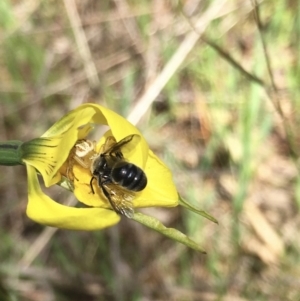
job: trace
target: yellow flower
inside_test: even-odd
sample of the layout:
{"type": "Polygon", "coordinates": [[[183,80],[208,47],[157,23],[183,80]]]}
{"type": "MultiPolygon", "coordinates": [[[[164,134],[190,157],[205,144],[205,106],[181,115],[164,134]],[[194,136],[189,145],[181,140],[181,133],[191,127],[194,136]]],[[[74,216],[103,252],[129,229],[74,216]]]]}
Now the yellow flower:
{"type": "Polygon", "coordinates": [[[170,207],[178,205],[178,195],[169,170],[159,158],[150,150],[146,141],[138,130],[124,118],[110,110],[99,105],[89,103],[80,106],[65,116],[55,124],[45,133],[41,137],[22,144],[21,149],[23,162],[26,164],[28,176],[28,188],[29,200],[27,208],[27,215],[36,222],[51,226],[68,229],[85,230],[95,230],[114,225],[120,220],[120,216],[112,209],[108,201],[98,188],[93,195],[91,191],[90,183],[92,175],[89,168],[85,168],[75,163],[71,168],[74,175],[74,193],[78,200],[88,206],[88,208],[78,208],[66,206],[56,202],[42,192],[38,179],[38,172],[42,176],[46,187],[61,183],[69,175],[65,168],[72,156],[73,148],[77,141],[85,139],[94,125],[107,125],[111,128],[99,141],[96,148],[98,152],[108,136],[113,136],[117,142],[130,135],[138,135],[140,138],[133,151],[124,156],[127,160],[141,168],[145,173],[148,181],[145,189],[138,193],[133,202],[133,208],[156,206],[170,207]]]}

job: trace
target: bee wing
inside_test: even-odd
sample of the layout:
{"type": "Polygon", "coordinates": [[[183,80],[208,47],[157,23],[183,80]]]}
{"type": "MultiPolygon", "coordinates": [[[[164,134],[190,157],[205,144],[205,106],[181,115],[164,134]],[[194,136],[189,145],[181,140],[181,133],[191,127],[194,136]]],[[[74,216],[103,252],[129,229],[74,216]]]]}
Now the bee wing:
{"type": "Polygon", "coordinates": [[[104,154],[108,154],[115,153],[119,151],[129,153],[134,149],[140,140],[141,138],[139,135],[135,134],[134,134],[126,137],[112,145],[111,147],[104,152],[104,154]]]}
{"type": "Polygon", "coordinates": [[[124,215],[129,218],[132,218],[134,214],[133,204],[133,200],[135,196],[134,192],[129,191],[115,185],[105,185],[106,188],[109,193],[114,208],[117,213],[124,215]]]}

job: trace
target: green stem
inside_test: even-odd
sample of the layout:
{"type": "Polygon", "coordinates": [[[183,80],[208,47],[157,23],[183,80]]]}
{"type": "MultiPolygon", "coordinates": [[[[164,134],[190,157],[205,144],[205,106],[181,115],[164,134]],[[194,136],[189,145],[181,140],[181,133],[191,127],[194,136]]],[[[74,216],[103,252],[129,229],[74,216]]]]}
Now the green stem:
{"type": "Polygon", "coordinates": [[[0,165],[12,166],[15,165],[20,165],[24,164],[22,161],[22,154],[20,146],[24,143],[22,141],[12,140],[10,141],[0,142],[0,165]]]}

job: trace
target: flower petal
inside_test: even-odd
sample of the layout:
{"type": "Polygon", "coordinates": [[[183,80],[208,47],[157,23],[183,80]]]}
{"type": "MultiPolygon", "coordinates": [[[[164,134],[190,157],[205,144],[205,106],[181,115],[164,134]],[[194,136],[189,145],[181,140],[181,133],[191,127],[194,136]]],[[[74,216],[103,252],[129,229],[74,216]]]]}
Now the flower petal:
{"type": "Polygon", "coordinates": [[[89,123],[95,113],[94,108],[84,108],[80,110],[75,110],[65,116],[51,127],[42,137],[23,143],[21,147],[23,153],[22,158],[25,163],[35,167],[41,174],[44,180],[46,188],[60,181],[61,175],[57,172],[66,160],[69,154],[76,141],[85,137],[92,128],[89,123]]]}
{"type": "MultiPolygon", "coordinates": [[[[89,124],[92,122],[90,122],[93,117],[96,113],[95,108],[84,105],[83,105],[65,115],[51,127],[41,136],[44,137],[51,137],[63,134],[70,130],[71,129],[77,131],[81,127],[89,124]]],[[[81,139],[87,135],[92,126],[89,127],[84,129],[81,134],[79,138],[80,139],[81,139]]]]}
{"type": "Polygon", "coordinates": [[[134,201],[134,207],[151,207],[156,206],[169,207],[173,207],[178,205],[178,194],[172,178],[172,175],[170,171],[162,161],[149,149],[147,164],[146,165],[145,172],[147,176],[148,182],[146,187],[137,197],[134,201]]]}
{"type": "Polygon", "coordinates": [[[61,180],[61,175],[57,171],[59,166],[58,163],[61,160],[67,155],[60,151],[64,145],[66,147],[66,143],[62,143],[63,141],[67,142],[69,141],[62,139],[65,137],[61,135],[59,136],[50,138],[37,138],[30,141],[26,142],[21,145],[22,153],[22,160],[28,165],[35,167],[41,174],[47,187],[61,180]],[[58,155],[61,154],[61,156],[58,155]]]}
{"type": "MultiPolygon", "coordinates": [[[[96,112],[91,121],[91,123],[108,125],[113,136],[114,136],[117,142],[128,136],[135,134],[140,136],[141,140],[138,144],[135,149],[132,153],[132,158],[131,162],[144,169],[147,159],[148,151],[149,147],[146,141],[143,137],[139,130],[123,117],[112,111],[102,106],[96,104],[88,103],[81,106],[78,108],[83,108],[88,107],[93,108],[96,112]]],[[[110,134],[106,133],[106,137],[110,134]]]]}
{"type": "Polygon", "coordinates": [[[27,165],[28,181],[28,186],[29,202],[27,208],[27,213],[28,217],[37,222],[46,225],[60,228],[76,230],[96,230],[111,226],[119,222],[120,218],[114,211],[98,208],[75,208],[62,205],[54,201],[42,192],[38,180],[36,170],[32,167],[27,165]]]}

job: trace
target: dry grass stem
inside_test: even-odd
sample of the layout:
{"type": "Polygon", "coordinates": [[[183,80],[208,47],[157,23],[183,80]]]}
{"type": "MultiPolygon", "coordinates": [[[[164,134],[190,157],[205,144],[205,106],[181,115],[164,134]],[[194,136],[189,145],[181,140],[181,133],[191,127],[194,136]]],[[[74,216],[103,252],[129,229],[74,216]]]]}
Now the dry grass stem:
{"type": "Polygon", "coordinates": [[[97,70],[93,60],[91,52],[89,47],[88,40],[82,27],[81,19],[78,13],[76,4],[75,0],[64,0],[65,7],[72,27],[80,56],[81,56],[86,74],[91,87],[95,88],[99,86],[100,82],[97,70]]]}

